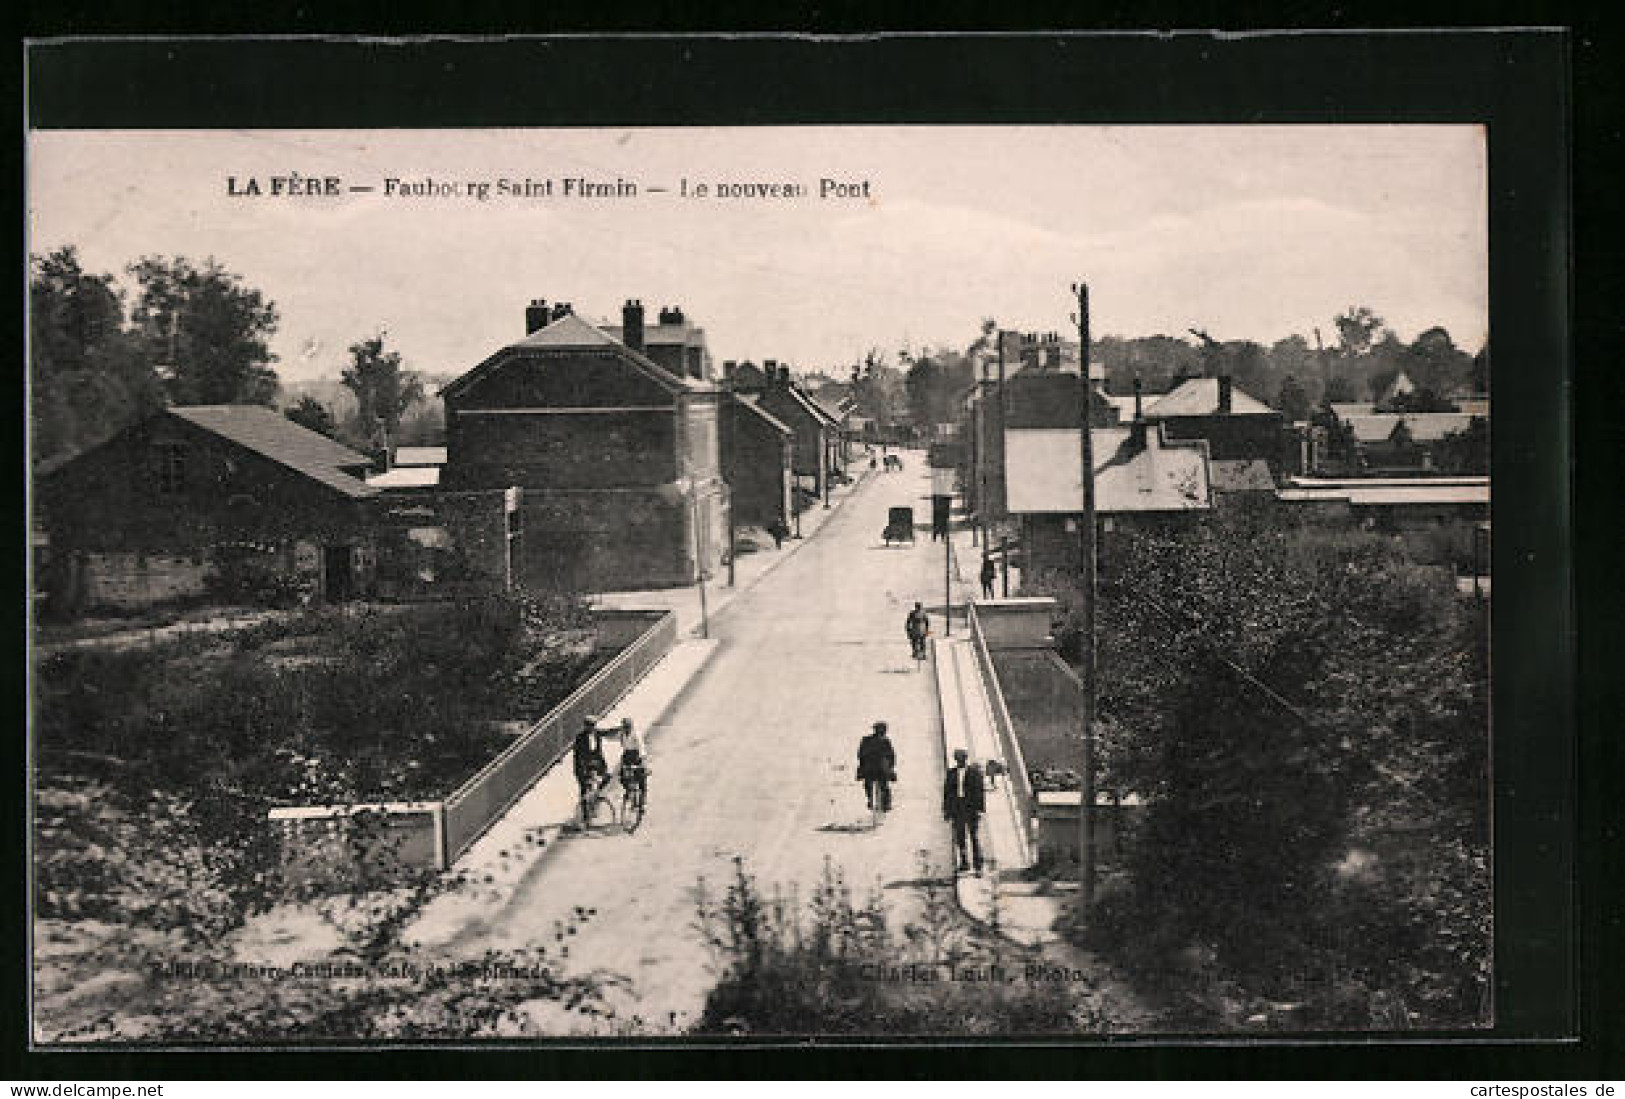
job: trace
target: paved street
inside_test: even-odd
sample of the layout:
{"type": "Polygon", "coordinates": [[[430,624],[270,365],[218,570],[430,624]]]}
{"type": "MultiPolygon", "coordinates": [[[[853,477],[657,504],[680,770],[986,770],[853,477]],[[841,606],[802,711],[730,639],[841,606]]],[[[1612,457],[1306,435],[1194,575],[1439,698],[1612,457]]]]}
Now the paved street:
{"type": "MultiPolygon", "coordinates": [[[[449,945],[458,956],[476,956],[482,949],[552,943],[554,927],[579,905],[597,912],[572,943],[574,965],[622,973],[636,984],[629,997],[649,1029],[679,1028],[692,1019],[714,977],[694,928],[694,886],[701,876],[720,891],[738,854],[764,882],[797,886],[805,896],[830,859],[858,891],[918,879],[922,849],[941,867],[950,856],[936,804],[942,775],[938,722],[930,675],[911,661],[901,625],[912,600],[941,604],[942,555],[923,530],[914,546],[883,547],[880,536],[888,506],[911,504],[920,523],[929,518],[929,482],[921,455],[914,453],[902,472],[875,476],[856,490],[815,536],[712,619],[712,635],[722,643],[706,670],[650,736],[653,775],[650,813],[637,834],[562,835],[514,892],[507,907],[449,945]],[[896,810],[878,832],[871,831],[861,789],[854,780],[856,741],[880,717],[890,722],[900,773],[896,810]]],[[[543,1024],[555,1031],[580,1025],[580,1020],[549,1018],[543,1024]]],[[[907,890],[886,892],[894,906],[908,902],[907,890]]]]}

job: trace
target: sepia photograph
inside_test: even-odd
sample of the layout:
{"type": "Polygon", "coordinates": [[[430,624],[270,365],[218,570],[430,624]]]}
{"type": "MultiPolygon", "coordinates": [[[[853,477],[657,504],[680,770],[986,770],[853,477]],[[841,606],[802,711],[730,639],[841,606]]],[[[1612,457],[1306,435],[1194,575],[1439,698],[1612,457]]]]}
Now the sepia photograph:
{"type": "Polygon", "coordinates": [[[27,932],[31,1042],[39,1049],[582,1040],[1274,1038],[1487,1032],[1497,1021],[1490,697],[1491,544],[1489,162],[1483,125],[1342,123],[35,129],[26,134],[30,684],[27,932]]]}

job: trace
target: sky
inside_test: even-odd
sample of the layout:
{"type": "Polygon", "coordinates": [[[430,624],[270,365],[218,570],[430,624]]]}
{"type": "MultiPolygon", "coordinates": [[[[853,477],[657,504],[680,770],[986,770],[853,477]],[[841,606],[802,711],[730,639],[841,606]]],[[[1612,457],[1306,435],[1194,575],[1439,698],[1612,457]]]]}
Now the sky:
{"type": "Polygon", "coordinates": [[[715,360],[772,358],[841,375],[868,350],[967,345],[985,316],[1022,331],[1071,331],[1071,283],[1088,282],[1094,335],[1183,335],[1194,326],[1219,339],[1271,342],[1294,333],[1334,341],[1333,316],[1357,304],[1373,308],[1402,339],[1439,324],[1470,351],[1487,338],[1487,188],[1483,131],[1476,126],[826,127],[420,131],[38,131],[28,137],[29,250],[37,256],[71,243],[88,271],[118,273],[142,255],[213,257],[275,302],[282,320],[272,344],[285,382],[338,375],[350,344],[381,332],[413,370],[455,376],[523,334],[524,307],[533,298],[570,301],[580,315],[618,323],[623,301],[640,298],[650,316],[673,304],[704,328],[715,360]],[[272,195],[272,178],[337,178],[338,195],[272,195]],[[794,197],[715,197],[717,183],[801,185],[794,197]],[[627,198],[565,195],[566,178],[635,187],[627,198]],[[385,193],[388,180],[458,186],[458,193],[416,197],[385,193]],[[554,193],[534,198],[497,194],[498,180],[552,182],[554,193]],[[844,196],[821,197],[821,180],[848,185],[844,196]],[[487,184],[483,200],[467,184],[487,184]]]}

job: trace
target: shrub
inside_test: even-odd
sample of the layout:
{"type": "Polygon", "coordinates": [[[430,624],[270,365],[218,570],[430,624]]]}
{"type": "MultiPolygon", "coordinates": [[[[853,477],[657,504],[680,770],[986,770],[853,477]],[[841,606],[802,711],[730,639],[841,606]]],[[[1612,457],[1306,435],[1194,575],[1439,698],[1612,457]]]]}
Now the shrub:
{"type": "Polygon", "coordinates": [[[838,870],[827,862],[820,883],[804,905],[794,892],[765,891],[737,858],[734,877],[719,898],[712,898],[702,882],[697,890],[698,927],[718,964],[719,977],[695,1031],[700,1034],[937,1035],[1043,1035],[1105,1029],[1106,1020],[1081,1000],[1090,985],[1033,978],[1026,967],[1042,962],[1037,953],[1010,945],[997,932],[972,925],[956,908],[951,878],[939,878],[922,858],[922,876],[928,883],[920,915],[896,928],[877,891],[859,902],[838,870]]]}

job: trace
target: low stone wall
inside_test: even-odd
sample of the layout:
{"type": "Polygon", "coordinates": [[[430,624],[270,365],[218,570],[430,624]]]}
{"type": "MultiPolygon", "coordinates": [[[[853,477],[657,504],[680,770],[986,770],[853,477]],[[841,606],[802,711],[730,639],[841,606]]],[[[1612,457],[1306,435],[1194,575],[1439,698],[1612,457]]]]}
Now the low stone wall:
{"type": "Polygon", "coordinates": [[[287,807],[272,810],[267,816],[281,838],[283,872],[295,883],[331,882],[389,873],[402,868],[447,869],[567,752],[583,714],[608,712],[676,643],[676,615],[669,611],[618,610],[593,612],[600,627],[600,648],[624,646],[621,652],[482,769],[441,801],[350,806],[287,807]]]}
{"type": "Polygon", "coordinates": [[[285,880],[291,885],[326,884],[368,875],[384,881],[396,876],[401,868],[437,868],[445,866],[444,811],[440,802],[365,804],[361,805],[279,808],[268,813],[283,852],[282,869],[285,880]]]}

